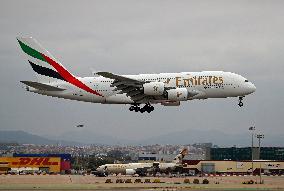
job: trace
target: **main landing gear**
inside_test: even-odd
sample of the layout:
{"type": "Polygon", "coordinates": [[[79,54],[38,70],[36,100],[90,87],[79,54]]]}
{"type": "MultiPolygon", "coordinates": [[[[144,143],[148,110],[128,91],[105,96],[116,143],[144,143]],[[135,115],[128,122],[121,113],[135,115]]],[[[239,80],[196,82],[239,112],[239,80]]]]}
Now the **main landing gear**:
{"type": "Polygon", "coordinates": [[[242,101],[244,97],[245,96],[240,96],[239,99],[239,104],[238,102],[239,107],[242,107],[243,106],[243,102],[242,101]]]}
{"type": "Polygon", "coordinates": [[[149,113],[153,111],[154,109],[155,108],[151,105],[149,104],[151,103],[147,103],[146,105],[145,103],[145,106],[141,108],[139,104],[135,104],[130,107],[129,110],[132,111],[138,112],[140,111],[142,113],[147,112],[149,113]]]}

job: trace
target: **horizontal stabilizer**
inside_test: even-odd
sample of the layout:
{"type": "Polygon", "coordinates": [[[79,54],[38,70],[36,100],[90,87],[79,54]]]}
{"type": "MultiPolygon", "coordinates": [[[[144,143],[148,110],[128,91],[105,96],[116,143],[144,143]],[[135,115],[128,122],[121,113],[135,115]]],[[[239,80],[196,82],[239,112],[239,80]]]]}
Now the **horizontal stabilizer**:
{"type": "Polygon", "coordinates": [[[39,90],[50,91],[62,91],[66,89],[64,89],[52,86],[46,84],[38,83],[40,82],[24,81],[19,81],[26,85],[34,88],[39,90]]]}

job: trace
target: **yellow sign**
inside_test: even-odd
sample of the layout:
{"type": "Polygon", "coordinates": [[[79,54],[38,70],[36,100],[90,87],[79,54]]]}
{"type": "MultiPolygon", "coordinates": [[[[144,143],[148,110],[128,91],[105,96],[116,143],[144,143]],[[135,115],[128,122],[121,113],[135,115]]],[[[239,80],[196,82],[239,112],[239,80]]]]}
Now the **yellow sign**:
{"type": "Polygon", "coordinates": [[[12,168],[32,167],[41,168],[41,167],[48,168],[50,172],[60,172],[60,168],[61,164],[60,161],[62,160],[58,157],[0,157],[0,163],[5,163],[7,167],[12,168]]]}

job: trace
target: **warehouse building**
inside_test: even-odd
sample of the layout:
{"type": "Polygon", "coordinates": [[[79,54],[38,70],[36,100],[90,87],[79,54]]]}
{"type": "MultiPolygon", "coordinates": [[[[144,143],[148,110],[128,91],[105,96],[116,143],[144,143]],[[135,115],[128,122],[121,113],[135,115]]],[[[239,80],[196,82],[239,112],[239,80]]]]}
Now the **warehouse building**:
{"type": "Polygon", "coordinates": [[[0,157],[0,173],[15,172],[15,173],[24,172],[36,172],[57,173],[69,173],[71,168],[71,155],[69,154],[13,154],[13,156],[11,157],[0,157]]]}
{"type": "Polygon", "coordinates": [[[60,172],[63,173],[69,173],[71,168],[71,154],[20,154],[16,153],[12,155],[15,157],[56,157],[60,158],[60,172]]]}
{"type": "Polygon", "coordinates": [[[57,157],[0,157],[0,173],[4,173],[13,172],[17,173],[22,172],[40,172],[55,173],[59,173],[60,171],[60,164],[61,158],[57,157]]]}

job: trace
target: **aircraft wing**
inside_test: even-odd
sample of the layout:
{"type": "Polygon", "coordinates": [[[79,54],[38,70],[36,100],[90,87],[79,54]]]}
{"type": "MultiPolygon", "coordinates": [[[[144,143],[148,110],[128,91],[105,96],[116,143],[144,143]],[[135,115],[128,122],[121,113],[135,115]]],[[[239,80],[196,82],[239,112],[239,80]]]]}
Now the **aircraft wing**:
{"type": "Polygon", "coordinates": [[[114,74],[109,72],[97,72],[97,74],[106,78],[114,79],[116,81],[124,82],[128,84],[137,85],[139,86],[140,84],[140,86],[144,84],[144,82],[142,81],[137,80],[129,78],[119,75],[114,74]]]}
{"type": "Polygon", "coordinates": [[[154,96],[145,95],[142,86],[143,88],[143,84],[147,82],[129,78],[124,76],[118,75],[108,72],[98,72],[95,74],[97,74],[106,78],[113,79],[114,81],[111,86],[116,87],[115,90],[120,90],[119,94],[127,93],[125,94],[130,97],[131,97],[132,100],[137,103],[145,103],[152,99],[155,99],[154,96]]]}

